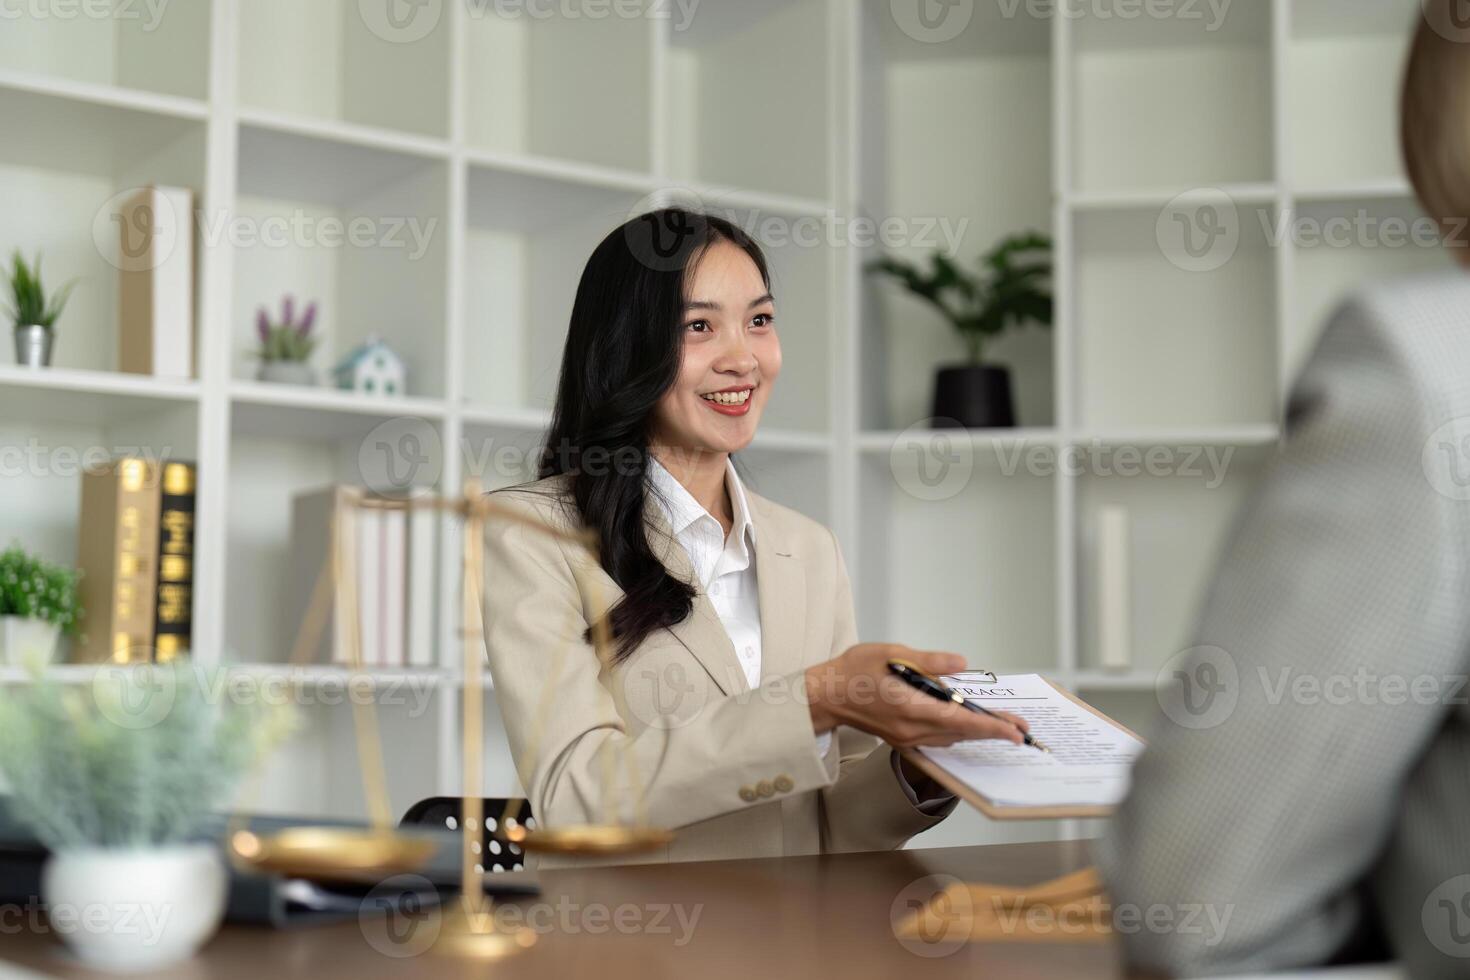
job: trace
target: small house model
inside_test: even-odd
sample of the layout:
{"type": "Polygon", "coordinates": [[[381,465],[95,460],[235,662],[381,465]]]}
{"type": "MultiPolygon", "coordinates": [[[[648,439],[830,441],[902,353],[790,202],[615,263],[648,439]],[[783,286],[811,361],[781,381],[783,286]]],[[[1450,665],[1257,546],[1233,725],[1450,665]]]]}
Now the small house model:
{"type": "Polygon", "coordinates": [[[406,395],[406,368],[402,359],[385,343],[374,337],[369,337],[367,341],[350,352],[333,368],[333,374],[338,388],[372,396],[389,397],[406,395]]]}

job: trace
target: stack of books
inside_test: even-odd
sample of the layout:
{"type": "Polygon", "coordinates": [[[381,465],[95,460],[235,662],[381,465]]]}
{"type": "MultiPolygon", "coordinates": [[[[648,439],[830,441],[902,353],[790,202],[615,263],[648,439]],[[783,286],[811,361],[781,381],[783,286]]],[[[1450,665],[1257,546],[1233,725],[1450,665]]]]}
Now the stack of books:
{"type": "Polygon", "coordinates": [[[88,470],[83,474],[79,531],[79,595],[84,613],[81,640],[72,657],[81,662],[135,663],[173,660],[191,649],[195,510],[195,467],[191,462],[160,462],[128,457],[88,470]]]}
{"type": "MultiPolygon", "coordinates": [[[[341,552],[350,553],[354,579],[361,667],[435,667],[435,640],[439,511],[428,509],[344,508],[336,485],[297,495],[293,501],[291,538],[293,550],[291,593],[297,603],[291,621],[296,627],[304,622],[318,580],[330,563],[334,528],[342,520],[353,536],[341,552]]],[[[313,655],[318,662],[353,665],[352,640],[335,603],[330,623],[313,655]]],[[[347,562],[339,562],[346,574],[347,562]]]]}

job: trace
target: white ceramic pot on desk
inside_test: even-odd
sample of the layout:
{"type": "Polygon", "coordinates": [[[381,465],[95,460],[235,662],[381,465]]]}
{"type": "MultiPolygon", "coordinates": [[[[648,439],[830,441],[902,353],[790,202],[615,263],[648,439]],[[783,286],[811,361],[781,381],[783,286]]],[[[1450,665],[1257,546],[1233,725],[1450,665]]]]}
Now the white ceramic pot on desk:
{"type": "Polygon", "coordinates": [[[52,926],[78,957],[92,967],[123,972],[151,971],[189,957],[219,928],[225,905],[227,876],[216,847],[204,843],[141,849],[78,849],[52,854],[43,870],[42,891],[52,926]]]}
{"type": "Polygon", "coordinates": [[[60,638],[60,629],[53,623],[40,619],[9,615],[0,616],[0,663],[16,666],[21,666],[33,663],[48,664],[54,661],[60,638]]]}

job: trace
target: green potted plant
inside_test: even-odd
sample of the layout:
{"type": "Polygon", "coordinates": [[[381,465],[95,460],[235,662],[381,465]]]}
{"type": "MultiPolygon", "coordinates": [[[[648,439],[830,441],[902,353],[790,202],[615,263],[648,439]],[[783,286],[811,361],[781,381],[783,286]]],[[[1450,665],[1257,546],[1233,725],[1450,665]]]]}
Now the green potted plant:
{"type": "Polygon", "coordinates": [[[318,307],[315,302],[309,303],[298,319],[293,298],[288,295],[283,298],[279,320],[273,321],[264,305],[258,309],[256,319],[258,346],[255,355],[259,361],[258,380],[311,386],[316,383],[315,372],[308,362],[319,341],[313,332],[318,307]]]}
{"type": "Polygon", "coordinates": [[[54,344],[55,324],[63,311],[75,282],[67,282],[48,299],[41,276],[41,257],[38,252],[33,265],[28,265],[18,249],[13,254],[11,267],[7,274],[9,293],[9,314],[13,320],[16,363],[30,367],[49,367],[54,344]]]}
{"type": "Polygon", "coordinates": [[[1009,331],[1032,324],[1049,329],[1053,318],[1051,286],[1051,238],[1035,231],[1005,237],[980,259],[980,272],[967,271],[939,251],[930,256],[928,268],[889,256],[870,265],[869,270],[898,280],[910,293],[934,306],[959,334],[969,355],[965,364],[941,366],[937,371],[932,411],[935,426],[975,428],[1009,427],[1015,424],[1009,373],[1006,367],[984,363],[985,345],[1009,331]]]}
{"type": "Polygon", "coordinates": [[[61,634],[75,633],[80,613],[76,570],[51,564],[14,545],[0,552],[0,660],[13,665],[28,662],[46,663],[53,660],[61,634]]]}
{"type": "Polygon", "coordinates": [[[193,667],[182,665],[103,666],[88,685],[67,685],[40,675],[0,692],[0,772],[10,784],[9,816],[32,831],[50,853],[42,870],[41,898],[52,915],[52,926],[86,965],[114,970],[152,971],[189,956],[213,934],[223,915],[227,881],[215,814],[238,783],[291,730],[291,714],[263,698],[220,698],[193,667]]]}

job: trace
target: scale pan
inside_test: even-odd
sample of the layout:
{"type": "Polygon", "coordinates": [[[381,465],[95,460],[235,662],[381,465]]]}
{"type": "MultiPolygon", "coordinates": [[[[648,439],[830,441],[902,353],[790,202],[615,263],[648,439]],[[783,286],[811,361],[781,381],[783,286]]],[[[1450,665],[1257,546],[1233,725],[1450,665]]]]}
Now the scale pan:
{"type": "Polygon", "coordinates": [[[298,827],[263,836],[247,830],[238,831],[230,839],[230,849],[238,859],[260,870],[297,877],[351,881],[378,881],[384,876],[421,869],[434,854],[437,844],[432,840],[367,829],[320,827],[298,827]]]}
{"type": "Polygon", "coordinates": [[[506,838],[531,852],[582,855],[604,855],[637,853],[653,850],[674,840],[674,832],[650,827],[631,827],[615,825],[575,825],[552,828],[528,829],[521,824],[505,829],[506,838]]]}

